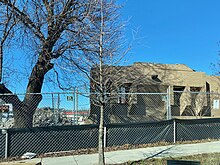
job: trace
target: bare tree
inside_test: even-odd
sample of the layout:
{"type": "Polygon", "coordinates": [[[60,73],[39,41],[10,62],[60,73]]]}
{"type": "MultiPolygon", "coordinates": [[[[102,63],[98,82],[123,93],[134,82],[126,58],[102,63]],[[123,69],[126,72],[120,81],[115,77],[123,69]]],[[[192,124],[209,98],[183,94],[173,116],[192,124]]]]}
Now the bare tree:
{"type": "MultiPolygon", "coordinates": [[[[30,58],[33,62],[32,68],[28,80],[26,90],[26,94],[23,100],[22,100],[14,94],[13,97],[7,97],[4,95],[0,96],[5,102],[13,104],[14,117],[15,121],[15,127],[32,127],[33,121],[33,115],[38,105],[42,99],[41,92],[45,77],[48,73],[52,71],[55,73],[57,81],[62,89],[62,77],[69,71],[74,74],[73,70],[80,70],[88,76],[88,65],[95,64],[98,60],[96,55],[100,53],[105,58],[111,58],[114,52],[107,47],[113,47],[116,42],[111,42],[116,36],[110,32],[112,30],[116,31],[118,29],[110,29],[114,28],[115,24],[111,24],[115,18],[111,16],[111,13],[115,12],[117,7],[114,1],[103,0],[101,7],[106,5],[106,9],[101,12],[100,3],[100,1],[88,0],[24,0],[20,1],[14,0],[0,0],[0,28],[1,32],[0,59],[2,59],[4,50],[7,50],[8,46],[29,50],[28,58],[30,58]],[[101,17],[100,12],[101,13],[104,20],[108,21],[107,25],[109,26],[108,30],[101,32],[100,27],[101,17]],[[106,35],[105,32],[109,34],[101,47],[97,41],[97,37],[101,41],[100,36],[103,36],[104,40],[106,35]],[[100,50],[102,46],[104,50],[100,50]]],[[[0,94],[13,93],[4,84],[1,84],[0,89],[0,94]]]]}
{"type": "MultiPolygon", "coordinates": [[[[11,0],[0,0],[0,30],[2,30],[1,57],[3,56],[3,49],[9,48],[3,43],[7,42],[11,46],[17,43],[17,47],[32,48],[31,54],[27,56],[34,62],[29,78],[24,99],[22,100],[15,95],[8,97],[5,94],[0,96],[5,102],[13,104],[13,108],[15,121],[15,127],[32,127],[33,115],[42,98],[40,95],[46,74],[47,76],[52,70],[55,75],[58,84],[61,89],[72,87],[65,83],[67,75],[73,75],[77,73],[85,77],[79,79],[86,83],[89,81],[96,86],[96,92],[98,96],[95,101],[100,106],[99,135],[99,164],[105,164],[104,159],[104,144],[103,140],[104,128],[104,108],[106,101],[106,94],[107,88],[105,67],[114,64],[120,60],[122,56],[118,56],[118,51],[123,48],[119,42],[121,35],[121,30],[123,26],[120,22],[118,12],[119,7],[115,1],[109,0],[25,0],[21,1],[11,0]],[[94,78],[90,75],[90,71],[93,67],[98,68],[98,79],[94,78]]],[[[0,85],[0,94],[13,93],[3,84],[0,85]]]]}
{"type": "Polygon", "coordinates": [[[105,164],[104,153],[104,115],[105,111],[104,111],[108,98],[108,91],[112,84],[109,84],[109,78],[112,76],[111,71],[111,66],[119,62],[125,53],[119,52],[122,47],[121,41],[122,31],[124,26],[119,20],[118,10],[120,7],[116,5],[114,1],[103,0],[99,0],[97,7],[97,15],[99,18],[99,23],[95,23],[91,26],[94,31],[89,35],[93,35],[93,41],[90,46],[91,51],[88,53],[92,53],[92,58],[88,55],[86,58],[85,63],[78,65],[73,61],[74,65],[69,66],[76,66],[80,71],[86,75],[86,77],[90,82],[90,89],[92,86],[91,92],[95,93],[95,97],[91,97],[92,102],[96,104],[100,108],[99,117],[99,137],[98,141],[99,163],[100,165],[105,164]]]}

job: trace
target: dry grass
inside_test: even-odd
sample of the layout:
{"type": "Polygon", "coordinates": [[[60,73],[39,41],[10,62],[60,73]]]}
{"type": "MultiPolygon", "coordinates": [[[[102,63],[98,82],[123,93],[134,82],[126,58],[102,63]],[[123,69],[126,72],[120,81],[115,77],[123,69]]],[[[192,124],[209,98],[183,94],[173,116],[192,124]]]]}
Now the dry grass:
{"type": "Polygon", "coordinates": [[[148,159],[137,161],[132,161],[121,164],[119,165],[167,165],[167,160],[178,160],[195,161],[200,161],[200,164],[203,165],[220,165],[220,153],[209,153],[205,154],[201,154],[188,156],[177,157],[159,158],[154,158],[148,159]]]}

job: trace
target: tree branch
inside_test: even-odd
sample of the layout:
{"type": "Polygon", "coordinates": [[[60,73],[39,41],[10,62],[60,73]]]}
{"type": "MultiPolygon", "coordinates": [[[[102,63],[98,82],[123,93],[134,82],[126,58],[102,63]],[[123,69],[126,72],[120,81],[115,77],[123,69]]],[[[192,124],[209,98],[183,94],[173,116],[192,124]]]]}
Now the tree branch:
{"type": "Polygon", "coordinates": [[[40,30],[25,13],[21,11],[13,4],[9,1],[5,0],[0,0],[0,2],[7,6],[9,6],[11,8],[11,12],[13,12],[18,19],[22,21],[22,23],[30,29],[40,40],[40,41],[44,41],[45,37],[44,39],[44,36],[40,30]]]}
{"type": "Polygon", "coordinates": [[[17,95],[12,94],[12,92],[7,88],[6,88],[4,84],[0,84],[0,99],[1,99],[7,103],[8,103],[12,104],[15,109],[19,109],[19,107],[20,107],[22,103],[18,97],[17,95]]]}

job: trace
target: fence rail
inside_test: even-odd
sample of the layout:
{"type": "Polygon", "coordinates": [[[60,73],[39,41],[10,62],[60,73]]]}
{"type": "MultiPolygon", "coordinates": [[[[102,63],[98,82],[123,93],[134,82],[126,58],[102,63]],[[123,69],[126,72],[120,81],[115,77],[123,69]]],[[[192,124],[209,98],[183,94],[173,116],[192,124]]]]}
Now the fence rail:
{"type": "MultiPolygon", "coordinates": [[[[33,152],[37,154],[41,154],[51,152],[70,151],[80,149],[98,148],[98,125],[81,125],[79,126],[62,126],[42,127],[38,127],[26,129],[10,128],[11,129],[2,130],[2,134],[0,134],[0,158],[5,158],[9,157],[20,156],[27,152],[33,152]]],[[[207,139],[220,139],[220,118],[214,118],[212,119],[207,119],[185,120],[175,119],[158,122],[148,123],[119,124],[109,124],[105,125],[105,146],[108,147],[120,146],[126,144],[136,145],[160,142],[167,142],[174,143],[178,141],[187,141],[207,139]]]]}

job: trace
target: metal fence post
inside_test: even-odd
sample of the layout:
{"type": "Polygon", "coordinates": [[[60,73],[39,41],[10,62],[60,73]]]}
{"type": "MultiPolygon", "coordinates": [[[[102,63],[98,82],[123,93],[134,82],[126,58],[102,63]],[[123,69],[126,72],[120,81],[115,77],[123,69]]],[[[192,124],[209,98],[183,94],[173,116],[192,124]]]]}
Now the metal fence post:
{"type": "Polygon", "coordinates": [[[176,143],[176,121],[177,120],[173,119],[173,142],[176,143]]]}
{"type": "Polygon", "coordinates": [[[8,157],[8,133],[7,129],[2,129],[2,134],[6,135],[5,136],[5,159],[9,158],[8,157]]]}
{"type": "Polygon", "coordinates": [[[104,127],[104,147],[106,147],[107,141],[107,129],[108,128],[104,127]]]}
{"type": "Polygon", "coordinates": [[[76,92],[76,125],[78,125],[78,91],[77,88],[75,94],[76,92]]]}
{"type": "Polygon", "coordinates": [[[56,119],[55,112],[54,99],[54,94],[53,93],[51,94],[52,100],[52,106],[53,120],[55,124],[56,119]]]}
{"type": "Polygon", "coordinates": [[[71,125],[75,125],[75,89],[74,87],[73,96],[73,103],[72,116],[72,120],[71,118],[72,122],[71,120],[71,125]]]}
{"type": "Polygon", "coordinates": [[[57,101],[57,107],[55,111],[56,115],[55,125],[59,124],[58,123],[59,116],[60,108],[60,93],[58,93],[58,94],[57,98],[58,96],[57,101]]]}
{"type": "Polygon", "coordinates": [[[166,100],[167,106],[167,120],[170,120],[172,118],[171,111],[171,102],[170,104],[171,99],[170,94],[171,94],[171,90],[170,85],[167,90],[167,102],[166,100]]]}
{"type": "Polygon", "coordinates": [[[0,113],[0,123],[2,123],[2,117],[3,117],[2,113],[0,113]]]}

